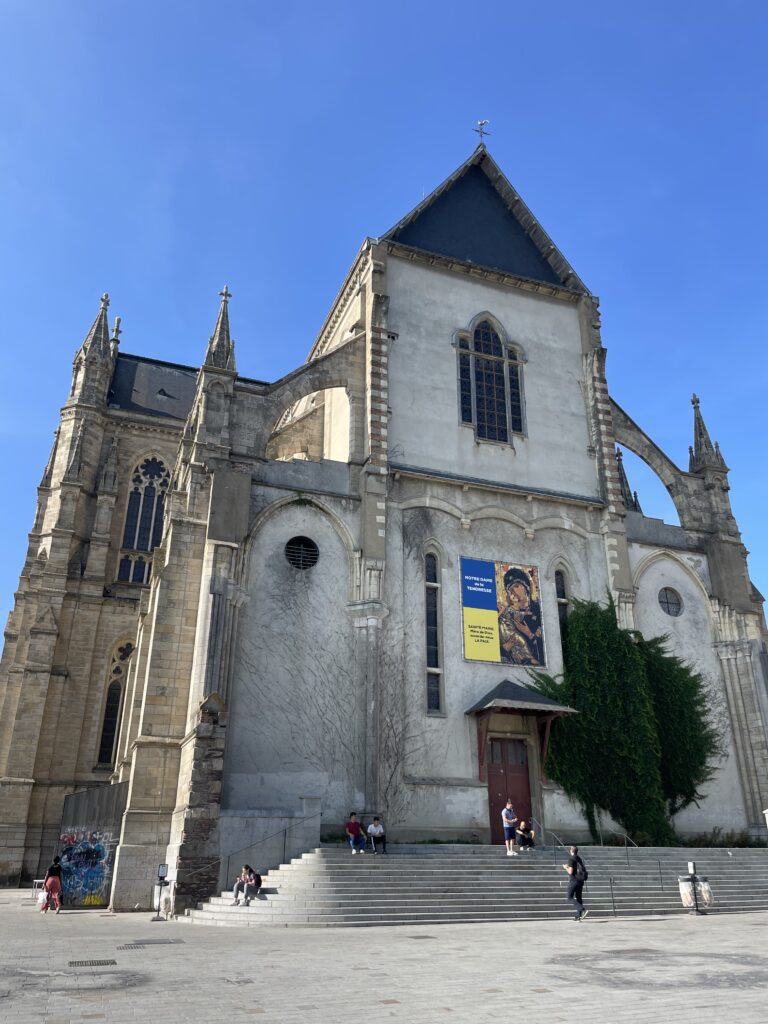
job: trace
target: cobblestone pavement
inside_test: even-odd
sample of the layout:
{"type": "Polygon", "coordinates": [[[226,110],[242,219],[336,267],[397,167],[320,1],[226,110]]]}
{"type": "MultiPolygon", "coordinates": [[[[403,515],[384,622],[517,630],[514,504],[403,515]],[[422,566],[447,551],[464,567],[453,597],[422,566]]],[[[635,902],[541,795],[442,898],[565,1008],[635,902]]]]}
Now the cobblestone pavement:
{"type": "Polygon", "coordinates": [[[690,1022],[717,1019],[743,1024],[768,1021],[768,913],[740,915],[572,921],[350,929],[248,929],[199,927],[178,923],[152,923],[148,913],[113,915],[97,910],[40,915],[27,892],[0,890],[0,1022],[27,1022],[196,1022],[242,1021],[285,1022],[405,1021],[461,1024],[488,1020],[566,1022],[690,1022]],[[74,966],[71,961],[106,960],[104,965],[74,966]]]}

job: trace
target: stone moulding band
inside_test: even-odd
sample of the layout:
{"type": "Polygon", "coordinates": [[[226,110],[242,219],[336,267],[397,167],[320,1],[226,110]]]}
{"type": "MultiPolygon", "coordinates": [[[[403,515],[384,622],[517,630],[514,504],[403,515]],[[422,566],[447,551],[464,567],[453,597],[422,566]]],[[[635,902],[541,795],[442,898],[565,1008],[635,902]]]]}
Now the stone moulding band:
{"type": "Polygon", "coordinates": [[[411,477],[433,479],[459,485],[468,485],[479,488],[499,492],[505,492],[522,495],[530,495],[561,500],[581,505],[587,505],[597,508],[605,508],[605,502],[600,498],[574,494],[541,488],[523,487],[471,477],[467,477],[442,471],[393,463],[389,462],[389,468],[391,472],[411,477]]]}

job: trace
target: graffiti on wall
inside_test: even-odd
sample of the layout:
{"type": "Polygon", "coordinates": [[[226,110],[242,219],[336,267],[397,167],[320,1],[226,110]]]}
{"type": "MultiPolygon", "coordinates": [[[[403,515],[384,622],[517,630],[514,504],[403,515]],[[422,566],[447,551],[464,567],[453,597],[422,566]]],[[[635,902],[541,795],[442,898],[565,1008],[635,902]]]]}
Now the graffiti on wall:
{"type": "Polygon", "coordinates": [[[63,890],[66,903],[71,906],[106,906],[109,902],[114,857],[118,836],[111,831],[90,830],[81,828],[72,828],[62,832],[59,837],[59,854],[61,858],[63,890]]]}

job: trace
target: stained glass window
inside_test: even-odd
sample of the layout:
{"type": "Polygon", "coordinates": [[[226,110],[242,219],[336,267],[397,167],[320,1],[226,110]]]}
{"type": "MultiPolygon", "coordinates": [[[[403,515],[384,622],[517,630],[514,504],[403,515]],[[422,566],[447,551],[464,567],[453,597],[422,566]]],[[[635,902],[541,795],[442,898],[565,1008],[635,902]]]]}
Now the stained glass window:
{"type": "Polygon", "coordinates": [[[130,491],[127,504],[121,554],[118,564],[118,581],[146,584],[151,576],[152,560],[148,555],[162,541],[163,521],[165,501],[170,483],[170,471],[158,456],[149,456],[136,466],[132,474],[130,491]]]}
{"type": "Polygon", "coordinates": [[[484,320],[475,328],[471,343],[467,338],[460,339],[458,345],[458,373],[460,417],[462,423],[474,424],[476,439],[508,443],[513,433],[523,433],[522,360],[518,351],[510,346],[504,346],[498,333],[488,320],[484,320]]]}
{"type": "Polygon", "coordinates": [[[129,662],[134,649],[133,644],[128,642],[121,645],[117,650],[111,661],[98,754],[98,764],[102,766],[114,764],[116,742],[119,729],[123,694],[129,662]]]}
{"type": "Polygon", "coordinates": [[[424,560],[425,586],[425,628],[426,650],[426,690],[427,712],[436,713],[442,712],[443,706],[441,656],[440,586],[438,558],[433,554],[427,554],[424,560]]]}
{"type": "Polygon", "coordinates": [[[555,582],[561,643],[564,651],[566,640],[567,622],[569,607],[565,575],[563,571],[559,570],[555,572],[555,582]]]}

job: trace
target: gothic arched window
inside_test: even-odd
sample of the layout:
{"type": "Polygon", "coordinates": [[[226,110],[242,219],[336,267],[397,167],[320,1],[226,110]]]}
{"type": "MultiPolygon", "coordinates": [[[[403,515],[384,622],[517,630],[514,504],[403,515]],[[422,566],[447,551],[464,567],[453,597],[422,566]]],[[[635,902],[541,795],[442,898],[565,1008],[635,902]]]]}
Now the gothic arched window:
{"type": "Polygon", "coordinates": [[[97,762],[99,766],[113,766],[123,700],[123,694],[129,661],[134,649],[133,644],[129,642],[118,647],[112,659],[109,673],[97,762]]]}
{"type": "Polygon", "coordinates": [[[463,424],[474,425],[476,440],[508,442],[514,433],[523,434],[524,428],[522,386],[522,356],[516,347],[502,342],[500,335],[487,319],[477,325],[471,338],[461,337],[458,343],[458,358],[460,417],[463,424]]]}
{"type": "Polygon", "coordinates": [[[144,584],[149,581],[152,565],[151,553],[162,540],[163,519],[165,498],[170,484],[170,472],[161,459],[153,455],[142,460],[133,471],[127,507],[118,574],[118,581],[144,584]]]}
{"type": "Polygon", "coordinates": [[[555,584],[561,644],[564,653],[567,633],[567,621],[569,609],[569,601],[568,597],[565,573],[561,570],[555,571],[555,584]]]}
{"type": "Polygon", "coordinates": [[[428,713],[442,713],[444,703],[441,646],[441,602],[440,595],[441,589],[439,564],[436,554],[427,554],[424,559],[425,589],[426,666],[426,708],[428,713]]]}

